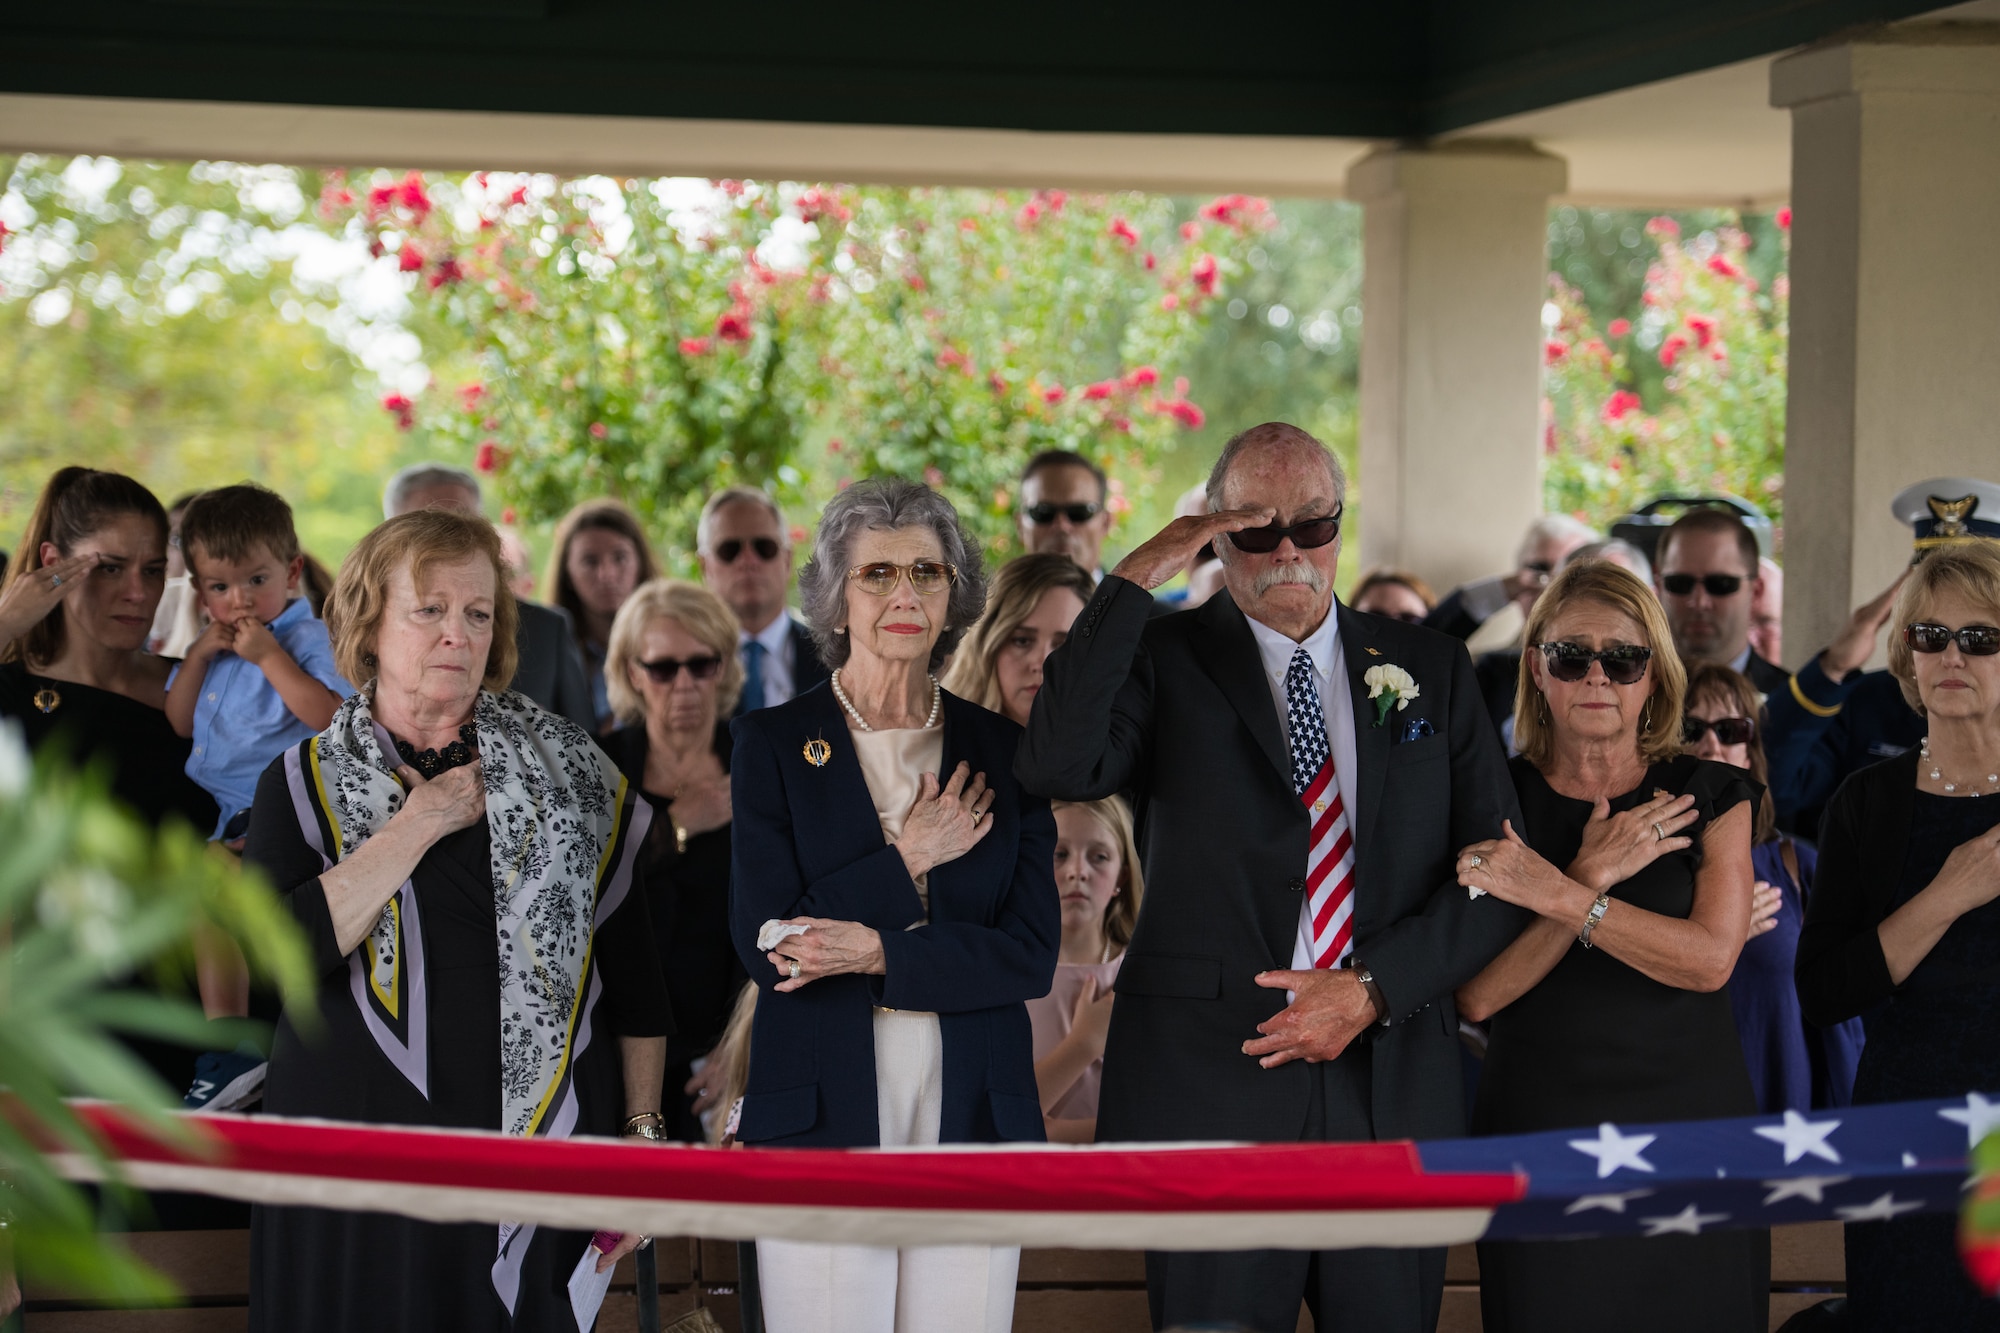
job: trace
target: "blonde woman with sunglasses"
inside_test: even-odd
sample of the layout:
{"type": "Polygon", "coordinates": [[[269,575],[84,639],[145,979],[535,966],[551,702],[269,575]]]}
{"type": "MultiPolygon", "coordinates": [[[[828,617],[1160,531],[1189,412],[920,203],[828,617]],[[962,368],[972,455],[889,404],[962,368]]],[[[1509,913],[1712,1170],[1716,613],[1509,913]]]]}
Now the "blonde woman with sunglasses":
{"type": "MultiPolygon", "coordinates": [[[[1492,1024],[1472,1122],[1477,1135],[1572,1130],[1608,1164],[1629,1148],[1609,1125],[1751,1115],[1758,1110],[1726,988],[1753,917],[1752,827],[1763,789],[1742,769],[1682,753],[1685,675],[1660,604],[1636,575],[1605,561],[1585,561],[1560,571],[1530,612],[1514,719],[1520,755],[1511,766],[1523,822],[1460,851],[1458,882],[1534,912],[1535,920],[1491,965],[1456,992],[1462,1016],[1492,1024]]],[[[1768,1324],[1769,1233],[1743,1229],[1654,1239],[1481,1243],[1481,1316],[1488,1333],[1605,1329],[1760,1333],[1768,1324]]]]}
{"type": "MultiPolygon", "coordinates": [[[[977,548],[947,500],[919,483],[890,478],[855,482],[826,506],[799,585],[805,618],[831,677],[825,685],[736,720],[732,775],[735,816],[731,924],[736,947],[759,990],[736,1140],[756,1146],[886,1147],[1044,1139],[1027,1002],[1050,991],[1062,929],[1053,872],[1055,824],[1047,801],[1025,794],[1012,773],[1020,725],[943,690],[934,675],[985,606],[986,586],[977,548]]],[[[997,1332],[1011,1327],[1019,1249],[981,1246],[887,1248],[762,1239],[757,1243],[766,1327],[790,1333],[888,1333],[905,1328],[997,1332]]]]}

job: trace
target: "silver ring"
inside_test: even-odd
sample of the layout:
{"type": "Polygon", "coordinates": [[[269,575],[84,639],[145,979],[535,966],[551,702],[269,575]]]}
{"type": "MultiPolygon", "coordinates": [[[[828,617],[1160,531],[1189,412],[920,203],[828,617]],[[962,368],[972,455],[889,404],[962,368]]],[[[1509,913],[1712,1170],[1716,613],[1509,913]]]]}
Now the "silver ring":
{"type": "Polygon", "coordinates": [[[60,587],[63,581],[61,574],[51,574],[51,588],[60,587]]]}
{"type": "Polygon", "coordinates": [[[789,965],[789,972],[790,978],[794,980],[799,979],[801,972],[801,964],[796,960],[792,960],[789,965]]]}
{"type": "Polygon", "coordinates": [[[1484,861],[1483,855],[1475,854],[1470,857],[1469,864],[1469,869],[1478,869],[1483,865],[1484,861]]]}
{"type": "Polygon", "coordinates": [[[1656,822],[1652,825],[1656,834],[1656,841],[1664,840],[1665,834],[1661,823],[1656,822]]]}

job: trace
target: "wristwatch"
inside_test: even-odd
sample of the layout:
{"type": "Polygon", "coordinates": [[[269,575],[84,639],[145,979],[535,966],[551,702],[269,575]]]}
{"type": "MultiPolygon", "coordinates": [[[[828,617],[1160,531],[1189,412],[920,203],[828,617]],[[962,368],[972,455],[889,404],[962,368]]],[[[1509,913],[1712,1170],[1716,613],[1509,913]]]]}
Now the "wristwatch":
{"type": "Polygon", "coordinates": [[[1591,942],[1591,935],[1606,913],[1610,899],[1608,893],[1603,893],[1596,898],[1582,926],[1578,939],[1586,949],[1594,947],[1591,942]]]}
{"type": "Polygon", "coordinates": [[[1386,1026],[1389,1020],[1387,1004],[1370,970],[1357,959],[1350,957],[1348,965],[1356,974],[1374,1008],[1378,1024],[1386,1026]]]}

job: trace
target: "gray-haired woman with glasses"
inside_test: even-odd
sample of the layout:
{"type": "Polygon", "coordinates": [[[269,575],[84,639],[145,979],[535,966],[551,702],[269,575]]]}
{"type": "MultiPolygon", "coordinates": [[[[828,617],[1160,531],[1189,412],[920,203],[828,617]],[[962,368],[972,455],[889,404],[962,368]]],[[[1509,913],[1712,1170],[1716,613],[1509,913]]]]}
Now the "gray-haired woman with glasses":
{"type": "MultiPolygon", "coordinates": [[[[1026,1002],[1049,992],[1057,959],[1061,919],[1053,875],[1054,823],[1047,801],[1023,793],[1012,775],[1019,725],[941,690],[934,674],[985,604],[979,553],[946,499],[914,482],[886,478],[855,483],[827,505],[800,586],[806,620],[832,679],[782,705],[745,714],[734,723],[731,935],[760,991],[736,1139],[761,1146],[880,1147],[1043,1139],[1026,1002]]],[[[767,1327],[787,1333],[892,1333],[895,1328],[1003,1330],[1011,1326],[1018,1249],[977,1246],[893,1248],[760,1240],[758,1254],[767,1327]]]]}

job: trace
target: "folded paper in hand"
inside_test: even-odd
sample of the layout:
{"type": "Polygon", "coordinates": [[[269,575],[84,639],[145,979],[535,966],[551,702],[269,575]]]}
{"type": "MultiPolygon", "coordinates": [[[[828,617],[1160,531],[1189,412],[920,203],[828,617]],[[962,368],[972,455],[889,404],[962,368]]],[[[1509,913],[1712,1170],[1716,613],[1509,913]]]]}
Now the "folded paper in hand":
{"type": "Polygon", "coordinates": [[[765,921],[760,930],[757,940],[757,947],[762,951],[768,952],[777,948],[785,939],[806,933],[809,927],[800,923],[788,923],[775,919],[765,921]]]}

